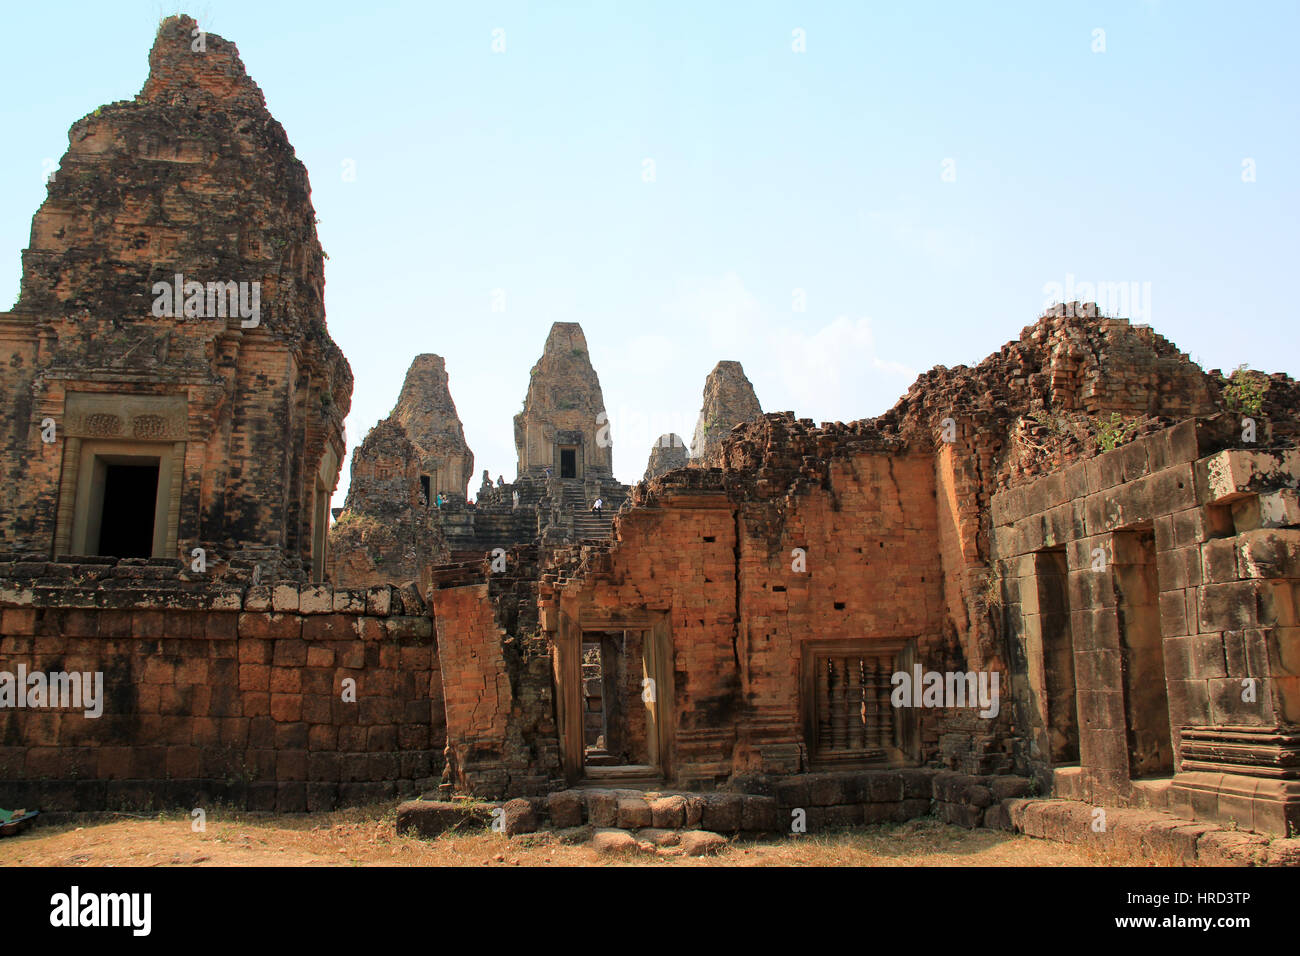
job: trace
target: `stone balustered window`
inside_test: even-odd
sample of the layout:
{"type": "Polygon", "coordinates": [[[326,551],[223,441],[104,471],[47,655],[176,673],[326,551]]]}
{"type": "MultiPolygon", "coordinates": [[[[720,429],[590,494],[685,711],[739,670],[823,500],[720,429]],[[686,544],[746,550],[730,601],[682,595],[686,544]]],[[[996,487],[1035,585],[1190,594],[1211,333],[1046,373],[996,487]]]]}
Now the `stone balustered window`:
{"type": "Polygon", "coordinates": [[[806,733],[809,756],[814,763],[849,764],[894,761],[900,754],[898,744],[900,716],[890,702],[892,674],[898,669],[899,642],[861,641],[828,641],[813,643],[805,647],[803,670],[806,733]]]}

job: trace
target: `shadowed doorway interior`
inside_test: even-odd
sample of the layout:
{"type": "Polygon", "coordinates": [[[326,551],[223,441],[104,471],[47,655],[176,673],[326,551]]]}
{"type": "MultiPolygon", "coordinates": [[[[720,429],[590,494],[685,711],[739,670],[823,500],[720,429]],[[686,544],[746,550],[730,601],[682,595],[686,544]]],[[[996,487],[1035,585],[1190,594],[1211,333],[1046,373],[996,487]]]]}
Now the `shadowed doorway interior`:
{"type": "Polygon", "coordinates": [[[97,554],[123,558],[151,557],[153,551],[155,513],[160,465],[155,461],[138,463],[104,463],[102,508],[97,554]]]}

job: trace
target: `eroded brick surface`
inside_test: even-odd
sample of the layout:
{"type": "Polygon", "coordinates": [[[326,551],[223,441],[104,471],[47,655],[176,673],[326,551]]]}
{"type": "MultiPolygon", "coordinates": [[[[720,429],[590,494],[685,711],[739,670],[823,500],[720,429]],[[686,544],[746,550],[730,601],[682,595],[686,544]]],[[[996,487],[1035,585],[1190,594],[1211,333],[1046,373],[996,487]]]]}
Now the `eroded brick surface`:
{"type": "Polygon", "coordinates": [[[102,672],[106,685],[103,719],[58,709],[0,709],[0,799],[54,809],[222,800],[257,809],[320,809],[428,788],[505,800],[516,831],[548,812],[558,827],[636,828],[651,848],[671,828],[781,833],[797,819],[812,830],[934,814],[951,822],[1078,838],[1100,804],[1121,807],[1119,822],[1182,859],[1292,860],[1293,846],[1223,837],[1213,821],[1284,838],[1300,824],[1300,390],[1284,375],[1263,376],[1257,408],[1219,371],[1204,372],[1157,333],[1077,303],[1055,307],[979,366],[927,371],[886,415],[845,424],[763,413],[739,363],[720,362],[708,379],[692,460],[678,441],[657,449],[635,490],[615,482],[603,396],[579,325],[554,323],[513,424],[519,462],[514,482],[484,474],[475,502],[467,499],[473,466],[439,356],[416,356],[393,412],[355,450],[350,497],[326,548],[326,503],[339,473],[353,378],[324,324],[323,265],[305,171],[229,43],[211,34],[196,53],[189,18],[169,18],[160,27],[142,94],[82,118],[33,226],[19,303],[0,317],[5,406],[0,447],[0,669],[102,672]],[[104,550],[97,472],[141,456],[158,464],[155,540],[104,550]],[[156,288],[180,276],[202,283],[258,284],[260,311],[249,323],[239,293],[225,315],[159,311],[156,288]],[[899,677],[941,676],[937,699],[894,700],[899,677]],[[997,677],[998,697],[988,702],[950,696],[997,677]],[[1032,792],[1089,802],[1018,802],[1032,792]]]}
{"type": "Polygon", "coordinates": [[[323,572],[311,567],[313,532],[324,535],[319,499],[335,487],[343,451],[342,422],[350,407],[353,374],[324,325],[323,264],[306,171],[230,43],[208,33],[205,53],[191,50],[193,19],[165,19],[149,56],[150,74],[137,98],[105,105],[72,125],[69,149],[33,221],[30,246],[24,251],[22,293],[12,312],[0,314],[0,346],[6,414],[0,429],[0,537],[11,550],[80,554],[73,500],[82,452],[114,443],[146,443],[175,474],[175,499],[167,514],[166,558],[206,547],[226,570],[259,562],[276,573],[323,572]],[[260,312],[251,326],[225,294],[197,295],[205,315],[190,315],[184,282],[245,284],[234,300],[251,307],[254,282],[260,291],[260,312]],[[172,284],[183,275],[180,312],[159,316],[157,283],[172,284]],[[54,422],[56,441],[41,440],[45,421],[54,422]]]}

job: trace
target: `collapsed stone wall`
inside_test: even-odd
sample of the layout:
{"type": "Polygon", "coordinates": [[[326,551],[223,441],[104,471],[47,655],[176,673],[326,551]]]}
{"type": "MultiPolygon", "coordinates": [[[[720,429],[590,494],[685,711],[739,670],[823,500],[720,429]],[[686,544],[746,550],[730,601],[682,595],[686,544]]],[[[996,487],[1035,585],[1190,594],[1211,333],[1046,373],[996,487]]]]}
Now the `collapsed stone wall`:
{"type": "Polygon", "coordinates": [[[84,709],[0,707],[0,803],[50,811],[228,805],[252,810],[313,811],[384,800],[430,788],[441,774],[444,742],[441,667],[426,606],[414,588],[335,589],[325,586],[235,586],[179,580],[176,563],[162,560],[59,564],[28,555],[0,554],[0,682],[8,675],[72,671],[103,674],[102,717],[86,717],[84,709]]]}
{"type": "MultiPolygon", "coordinates": [[[[990,563],[990,500],[996,491],[1096,454],[1104,443],[1157,434],[1178,418],[1215,412],[1223,406],[1220,385],[1152,331],[1077,306],[1055,309],[976,369],[935,370],[920,379],[894,409],[877,419],[817,426],[787,413],[736,426],[715,454],[721,467],[670,472],[638,487],[616,525],[614,545],[559,558],[543,579],[541,602],[574,620],[639,609],[671,615],[677,681],[675,779],[705,785],[752,772],[791,772],[807,765],[806,734],[798,709],[801,658],[791,650],[804,642],[904,635],[925,670],[1010,673],[1014,651],[1007,630],[1000,568],[990,563]],[[786,574],[793,548],[802,548],[810,563],[807,577],[786,574]]],[[[920,715],[911,759],[972,774],[1028,772],[1034,763],[1023,747],[1023,717],[1007,706],[989,720],[968,709],[927,709],[920,715]]],[[[1264,441],[1280,442],[1296,417],[1286,376],[1271,377],[1264,405],[1276,416],[1260,424],[1264,441]]]]}
{"type": "Polygon", "coordinates": [[[537,552],[535,547],[519,547],[488,561],[444,565],[435,571],[431,597],[440,648],[446,719],[446,770],[443,783],[444,789],[489,798],[538,795],[563,785],[555,722],[550,649],[538,630],[537,581],[537,552]]]}

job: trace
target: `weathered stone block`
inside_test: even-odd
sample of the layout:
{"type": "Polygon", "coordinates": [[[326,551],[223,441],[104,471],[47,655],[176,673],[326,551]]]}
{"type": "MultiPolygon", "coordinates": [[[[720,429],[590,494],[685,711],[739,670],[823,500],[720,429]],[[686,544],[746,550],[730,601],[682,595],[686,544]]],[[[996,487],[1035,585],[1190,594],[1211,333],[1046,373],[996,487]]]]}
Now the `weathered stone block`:
{"type": "Polygon", "coordinates": [[[268,612],[272,610],[272,604],[271,587],[264,585],[253,585],[248,588],[244,596],[243,606],[245,611],[254,612],[268,612]]]}
{"type": "Polygon", "coordinates": [[[536,819],[532,805],[528,799],[517,798],[505,802],[501,807],[501,817],[503,822],[502,831],[508,836],[525,833],[530,833],[536,831],[536,819]]]}
{"type": "Polygon", "coordinates": [[[705,798],[698,794],[689,794],[684,796],[685,802],[685,826],[689,828],[698,828],[702,824],[705,805],[705,798]]]}
{"type": "Polygon", "coordinates": [[[619,828],[633,830],[651,826],[653,822],[651,810],[644,799],[640,797],[620,797],[617,802],[617,819],[619,828]]]}
{"type": "Polygon", "coordinates": [[[299,597],[299,609],[302,614],[327,614],[333,612],[334,599],[332,587],[324,585],[308,586],[302,590],[299,597]]]}
{"type": "Polygon", "coordinates": [[[858,800],[856,783],[852,775],[840,773],[822,773],[809,775],[809,804],[815,806],[826,806],[849,803],[858,800]]]}
{"type": "Polygon", "coordinates": [[[366,614],[385,617],[391,613],[393,603],[392,588],[387,585],[368,588],[366,592],[366,614]]]}
{"type": "Polygon", "coordinates": [[[483,829],[488,827],[492,821],[491,808],[485,805],[460,802],[445,802],[417,800],[400,804],[397,810],[396,829],[398,835],[413,835],[427,838],[436,836],[446,831],[458,829],[483,829]]]}
{"type": "Polygon", "coordinates": [[[678,829],[685,825],[686,799],[680,795],[670,795],[649,800],[648,803],[651,811],[654,828],[678,829]]]}
{"type": "Polygon", "coordinates": [[[716,854],[725,850],[728,845],[727,839],[718,833],[705,830],[688,830],[682,832],[680,836],[680,844],[686,856],[697,857],[716,854]]]}
{"type": "Polygon", "coordinates": [[[744,795],[741,816],[741,829],[746,831],[767,832],[782,832],[785,828],[776,800],[770,796],[752,795],[744,795]]]}
{"type": "Polygon", "coordinates": [[[681,835],[676,830],[660,828],[644,828],[636,832],[635,837],[639,843],[648,843],[655,847],[674,847],[679,845],[681,841],[681,835]]]}
{"type": "Polygon", "coordinates": [[[583,806],[582,795],[579,791],[569,790],[551,792],[547,798],[548,813],[552,826],[556,828],[570,828],[582,826],[583,821],[583,806]]]}
{"type": "Polygon", "coordinates": [[[605,790],[588,790],[583,792],[583,797],[587,810],[587,820],[593,827],[607,828],[616,827],[618,818],[619,799],[614,792],[605,790]]]}
{"type": "Polygon", "coordinates": [[[364,589],[350,589],[336,588],[333,593],[333,609],[334,613],[355,614],[363,614],[366,610],[366,593],[364,589]]]}
{"type": "Polygon", "coordinates": [[[729,793],[712,793],[705,796],[702,825],[704,829],[728,833],[735,833],[741,829],[743,801],[741,794],[729,793]]]}
{"type": "Polygon", "coordinates": [[[597,853],[610,854],[635,853],[639,851],[638,842],[632,834],[623,829],[605,828],[598,828],[593,831],[590,845],[597,853]]]}
{"type": "Polygon", "coordinates": [[[298,612],[300,605],[300,592],[296,586],[288,585],[275,585],[271,591],[271,598],[272,610],[276,612],[298,612]]]}

